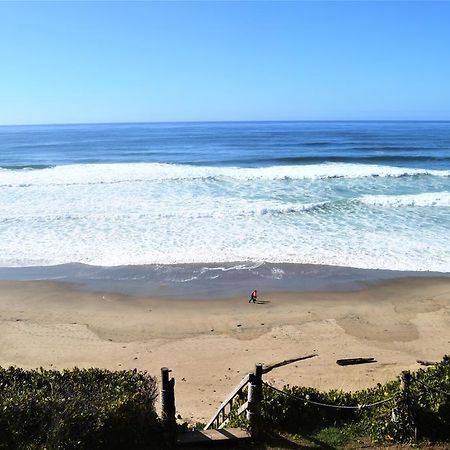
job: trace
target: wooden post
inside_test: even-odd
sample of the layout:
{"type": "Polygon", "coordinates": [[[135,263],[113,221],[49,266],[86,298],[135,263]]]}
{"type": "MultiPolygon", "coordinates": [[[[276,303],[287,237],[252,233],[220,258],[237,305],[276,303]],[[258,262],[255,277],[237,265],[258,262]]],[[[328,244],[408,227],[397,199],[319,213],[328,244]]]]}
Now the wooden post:
{"type": "Polygon", "coordinates": [[[405,428],[405,432],[410,435],[411,439],[416,440],[417,438],[417,425],[415,420],[412,402],[410,388],[411,379],[411,375],[410,371],[402,371],[400,379],[401,379],[401,383],[400,388],[402,393],[403,413],[404,414],[403,421],[405,428]]]}
{"type": "Polygon", "coordinates": [[[259,403],[262,399],[262,381],[263,369],[263,365],[260,363],[255,365],[255,377],[257,382],[258,390],[258,397],[259,403]]]}
{"type": "Polygon", "coordinates": [[[401,390],[403,393],[403,395],[407,395],[409,393],[409,389],[411,377],[411,375],[409,371],[402,371],[401,374],[401,390]]]}
{"type": "Polygon", "coordinates": [[[262,397],[262,364],[257,364],[255,368],[255,372],[253,374],[249,374],[248,396],[247,419],[249,423],[250,432],[253,438],[258,438],[261,430],[261,415],[260,404],[262,397]]]}
{"type": "Polygon", "coordinates": [[[175,439],[176,426],[175,407],[175,395],[174,388],[175,382],[174,378],[169,379],[169,373],[171,372],[166,366],[161,369],[161,377],[162,381],[161,386],[161,421],[163,426],[168,434],[169,439],[175,439]]]}

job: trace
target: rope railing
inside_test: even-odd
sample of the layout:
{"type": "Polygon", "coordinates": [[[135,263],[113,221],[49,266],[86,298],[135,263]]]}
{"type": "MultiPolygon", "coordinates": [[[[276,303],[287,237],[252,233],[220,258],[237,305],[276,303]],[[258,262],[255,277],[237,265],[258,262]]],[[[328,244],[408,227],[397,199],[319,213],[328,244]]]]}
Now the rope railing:
{"type": "Polygon", "coordinates": [[[360,410],[373,407],[385,403],[392,401],[400,395],[400,392],[398,392],[389,398],[380,400],[376,402],[369,404],[365,404],[352,406],[346,405],[336,405],[318,402],[314,401],[301,397],[297,396],[298,395],[288,393],[273,386],[265,382],[263,384],[268,387],[288,397],[294,398],[300,401],[318,406],[339,409],[343,409],[360,410]]]}

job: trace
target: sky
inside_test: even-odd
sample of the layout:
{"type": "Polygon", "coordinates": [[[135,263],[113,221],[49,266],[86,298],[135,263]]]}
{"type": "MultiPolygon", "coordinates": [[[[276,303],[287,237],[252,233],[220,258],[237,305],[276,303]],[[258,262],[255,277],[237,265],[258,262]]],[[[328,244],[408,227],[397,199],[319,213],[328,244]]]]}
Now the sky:
{"type": "Polygon", "coordinates": [[[450,2],[416,1],[367,1],[345,1],[247,2],[0,2],[0,124],[184,121],[249,120],[450,120],[450,2]]]}

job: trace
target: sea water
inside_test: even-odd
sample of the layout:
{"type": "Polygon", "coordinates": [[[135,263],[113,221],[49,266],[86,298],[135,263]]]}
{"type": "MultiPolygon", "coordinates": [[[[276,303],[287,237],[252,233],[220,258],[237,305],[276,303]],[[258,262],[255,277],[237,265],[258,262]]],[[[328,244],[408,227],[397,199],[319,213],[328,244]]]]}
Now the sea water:
{"type": "Polygon", "coordinates": [[[450,272],[450,122],[228,122],[29,126],[0,126],[0,267],[49,266],[78,263],[99,267],[133,266],[176,267],[187,264],[198,264],[191,274],[213,267],[212,278],[231,267],[249,269],[269,264],[273,277],[283,277],[285,263],[341,266],[368,269],[450,272]]]}

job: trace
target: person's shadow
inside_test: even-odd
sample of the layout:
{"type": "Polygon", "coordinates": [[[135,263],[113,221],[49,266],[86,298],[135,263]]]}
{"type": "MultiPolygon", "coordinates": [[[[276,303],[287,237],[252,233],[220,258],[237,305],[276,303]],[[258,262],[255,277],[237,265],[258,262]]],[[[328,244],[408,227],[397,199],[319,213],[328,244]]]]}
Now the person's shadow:
{"type": "Polygon", "coordinates": [[[258,300],[257,299],[256,304],[266,304],[272,302],[268,300],[258,300]]]}

